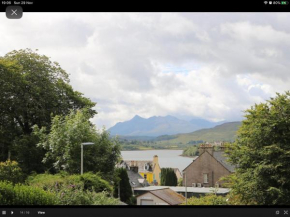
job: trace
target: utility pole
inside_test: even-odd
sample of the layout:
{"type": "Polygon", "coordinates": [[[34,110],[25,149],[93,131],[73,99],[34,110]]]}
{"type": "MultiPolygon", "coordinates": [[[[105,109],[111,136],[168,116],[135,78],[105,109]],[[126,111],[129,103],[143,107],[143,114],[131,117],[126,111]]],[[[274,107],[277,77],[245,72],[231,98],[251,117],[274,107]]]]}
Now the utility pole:
{"type": "Polygon", "coordinates": [[[81,175],[83,175],[83,146],[86,145],[94,145],[94,143],[90,142],[84,142],[86,143],[81,143],[81,175]]]}
{"type": "Polygon", "coordinates": [[[186,171],[184,171],[184,176],[185,190],[185,202],[187,206],[187,184],[186,175],[186,171]]]}
{"type": "Polygon", "coordinates": [[[118,183],[118,197],[120,201],[120,180],[118,183]]]}
{"type": "Polygon", "coordinates": [[[83,175],[83,144],[81,144],[81,175],[83,175]]]}

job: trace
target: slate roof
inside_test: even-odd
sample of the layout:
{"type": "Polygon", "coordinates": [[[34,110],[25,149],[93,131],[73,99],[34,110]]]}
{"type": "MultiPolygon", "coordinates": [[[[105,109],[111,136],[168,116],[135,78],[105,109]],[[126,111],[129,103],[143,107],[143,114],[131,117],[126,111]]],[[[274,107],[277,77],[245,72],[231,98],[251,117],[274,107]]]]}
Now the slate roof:
{"type": "Polygon", "coordinates": [[[127,172],[130,184],[132,188],[147,186],[149,186],[149,185],[145,179],[144,181],[144,178],[138,173],[134,172],[130,170],[127,170],[127,172]],[[139,183],[141,182],[143,181],[143,183],[139,183]]]}
{"type": "MultiPolygon", "coordinates": [[[[152,194],[164,201],[171,205],[177,205],[183,203],[185,201],[185,197],[184,197],[180,194],[177,193],[169,188],[164,188],[166,189],[151,190],[153,191],[146,192],[152,194]]],[[[143,195],[140,195],[137,197],[141,196],[143,195]]]]}
{"type": "Polygon", "coordinates": [[[227,157],[223,156],[226,154],[222,151],[214,151],[213,153],[213,157],[217,160],[226,168],[231,172],[234,172],[235,168],[236,167],[228,162],[227,161],[227,157]]]}
{"type": "MultiPolygon", "coordinates": [[[[214,151],[212,156],[219,162],[227,169],[231,172],[234,172],[235,168],[236,167],[228,162],[227,161],[227,157],[224,156],[224,151],[214,151]]],[[[194,160],[193,158],[193,162],[192,162],[182,171],[185,171],[189,166],[193,164],[196,159],[200,157],[201,156],[197,156],[194,160]]]]}
{"type": "Polygon", "coordinates": [[[127,161],[123,161],[127,164],[127,166],[131,167],[132,166],[138,166],[138,172],[152,172],[153,170],[153,161],[143,161],[129,160],[125,160],[127,161]],[[148,167],[146,170],[145,165],[148,165],[148,167]]]}

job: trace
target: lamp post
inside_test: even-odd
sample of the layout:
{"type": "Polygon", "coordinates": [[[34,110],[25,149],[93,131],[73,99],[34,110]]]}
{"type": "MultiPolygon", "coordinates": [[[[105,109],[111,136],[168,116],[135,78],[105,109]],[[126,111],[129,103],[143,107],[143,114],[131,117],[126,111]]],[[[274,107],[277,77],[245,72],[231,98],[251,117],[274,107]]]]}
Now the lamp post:
{"type": "Polygon", "coordinates": [[[183,172],[184,176],[185,190],[185,202],[187,206],[187,184],[186,175],[186,171],[183,172]]]}
{"type": "Polygon", "coordinates": [[[89,142],[84,142],[86,143],[81,143],[81,175],[83,175],[83,146],[86,145],[92,145],[95,143],[89,142]]]}

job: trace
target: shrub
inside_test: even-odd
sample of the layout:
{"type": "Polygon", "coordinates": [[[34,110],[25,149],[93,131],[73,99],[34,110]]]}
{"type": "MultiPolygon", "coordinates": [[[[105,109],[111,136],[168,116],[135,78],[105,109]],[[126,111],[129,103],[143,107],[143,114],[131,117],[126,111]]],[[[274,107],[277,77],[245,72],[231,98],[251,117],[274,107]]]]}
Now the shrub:
{"type": "Polygon", "coordinates": [[[56,175],[48,174],[42,174],[31,176],[27,179],[27,183],[32,186],[41,188],[52,193],[56,195],[57,200],[59,205],[115,205],[119,204],[119,200],[109,197],[112,189],[108,182],[102,179],[99,174],[90,173],[86,173],[82,175],[69,175],[61,173],[56,175]]]}
{"type": "Polygon", "coordinates": [[[59,174],[54,175],[50,174],[39,174],[37,175],[29,176],[27,180],[26,181],[28,185],[41,188],[46,191],[58,191],[63,185],[67,184],[67,180],[59,174]]]}
{"type": "Polygon", "coordinates": [[[92,191],[99,192],[105,191],[110,192],[112,191],[112,188],[107,181],[103,180],[100,176],[100,175],[89,172],[82,175],[75,175],[57,174],[53,175],[49,174],[41,174],[34,176],[30,176],[27,180],[27,181],[29,185],[39,187],[45,190],[47,190],[57,192],[61,190],[62,188],[67,187],[72,185],[76,187],[80,187],[84,189],[84,190],[88,190],[92,191]]]}
{"type": "Polygon", "coordinates": [[[83,184],[84,182],[84,189],[87,190],[94,190],[95,192],[99,192],[106,191],[111,192],[112,190],[112,188],[108,182],[104,180],[97,174],[93,174],[91,171],[80,176],[80,180],[83,184]]]}
{"type": "Polygon", "coordinates": [[[58,203],[56,195],[54,194],[35,187],[28,186],[20,184],[13,185],[12,183],[6,182],[0,182],[0,205],[53,205],[58,203]]]}
{"type": "Polygon", "coordinates": [[[12,161],[8,160],[4,162],[0,162],[0,180],[4,180],[9,181],[13,183],[20,183],[24,181],[24,176],[21,169],[16,161],[12,161]]]}
{"type": "Polygon", "coordinates": [[[97,193],[93,191],[86,190],[81,186],[77,186],[71,185],[69,186],[63,187],[58,193],[57,191],[57,196],[61,205],[118,205],[120,200],[110,197],[108,193],[104,191],[102,192],[97,193]]]}
{"type": "MultiPolygon", "coordinates": [[[[194,197],[192,197],[187,200],[187,205],[229,205],[228,199],[226,197],[222,196],[218,196],[214,194],[207,194],[207,195],[199,197],[200,198],[194,197]]],[[[184,202],[183,206],[185,204],[184,202]]]]}

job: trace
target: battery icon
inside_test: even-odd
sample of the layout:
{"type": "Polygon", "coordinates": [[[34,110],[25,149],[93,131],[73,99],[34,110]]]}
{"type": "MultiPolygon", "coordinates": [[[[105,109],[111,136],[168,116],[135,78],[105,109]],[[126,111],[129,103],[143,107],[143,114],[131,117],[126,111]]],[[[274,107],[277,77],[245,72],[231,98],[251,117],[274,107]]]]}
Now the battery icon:
{"type": "Polygon", "coordinates": [[[288,5],[290,3],[287,1],[281,1],[281,5],[288,5]]]}

